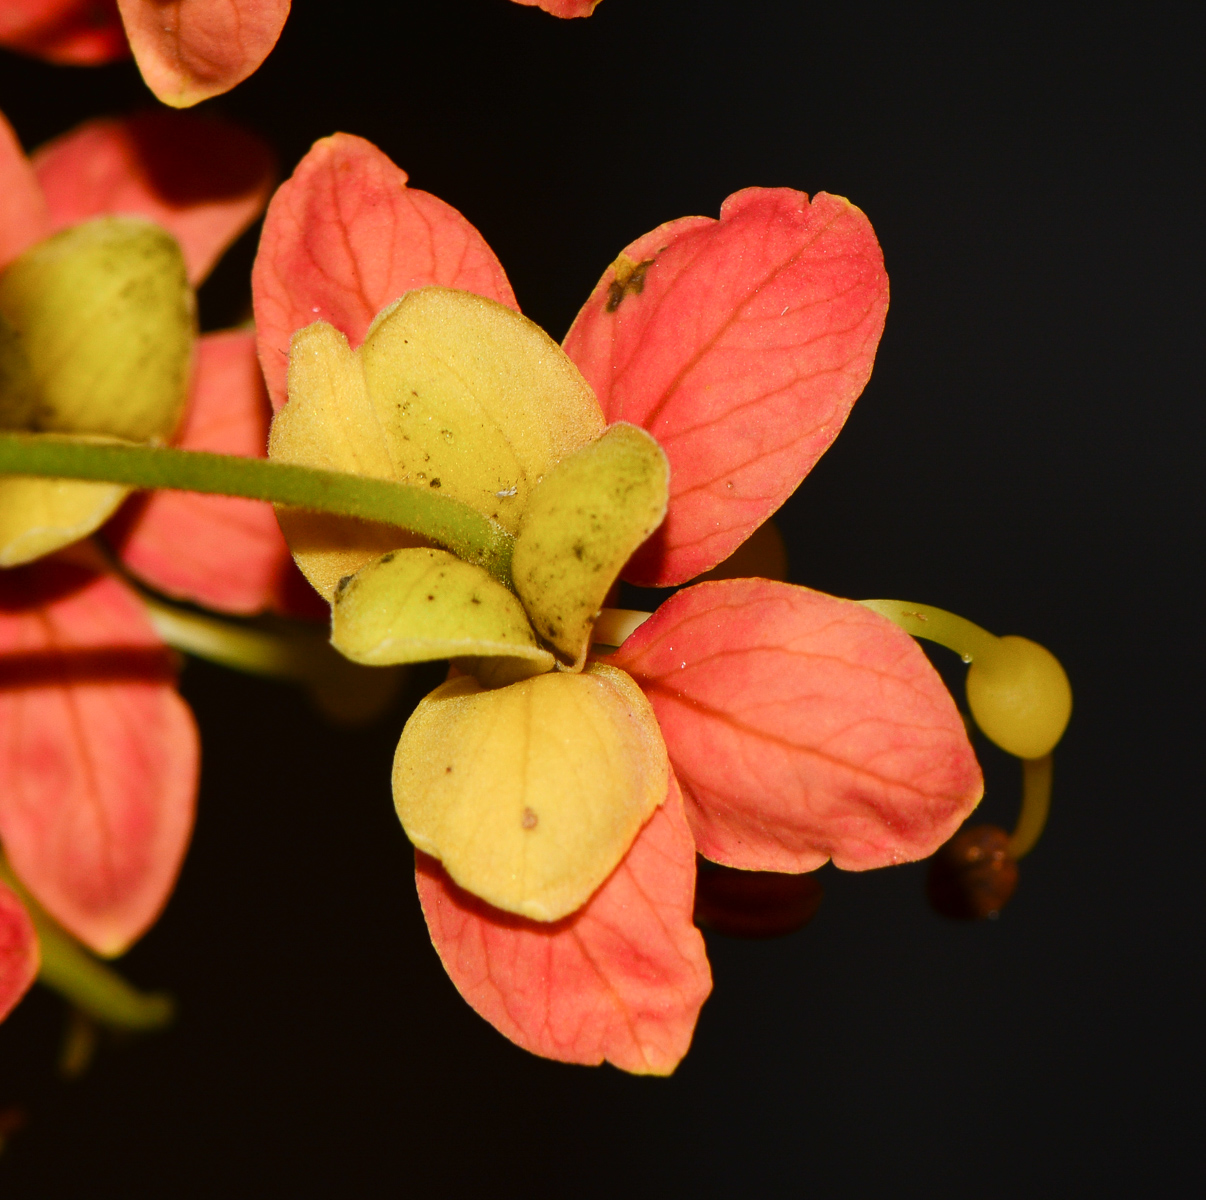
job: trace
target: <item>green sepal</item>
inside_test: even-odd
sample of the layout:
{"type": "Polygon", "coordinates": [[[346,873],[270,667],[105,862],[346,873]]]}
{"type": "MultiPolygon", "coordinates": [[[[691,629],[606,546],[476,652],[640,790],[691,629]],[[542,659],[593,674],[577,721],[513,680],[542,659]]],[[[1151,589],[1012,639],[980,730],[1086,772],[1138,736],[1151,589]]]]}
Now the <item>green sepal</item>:
{"type": "Polygon", "coordinates": [[[522,658],[538,672],[553,669],[554,657],[539,646],[518,599],[483,569],[438,549],[414,548],[391,551],[345,579],[335,591],[332,610],[332,645],[349,659],[369,666],[459,658],[522,658]]]}
{"type": "Polygon", "coordinates": [[[664,451],[648,433],[632,425],[621,422],[610,427],[600,438],[562,461],[533,491],[522,518],[513,553],[511,578],[537,632],[577,667],[582,664],[594,622],[615,579],[631,555],[661,523],[667,508],[669,469],[664,451]]]}
{"type": "Polygon", "coordinates": [[[141,218],[108,216],[77,224],[40,242],[16,259],[0,276],[0,312],[18,336],[37,394],[37,403],[21,425],[31,431],[104,434],[135,441],[166,439],[175,431],[186,402],[196,328],[195,301],[178,243],[165,229],[141,218]]]}

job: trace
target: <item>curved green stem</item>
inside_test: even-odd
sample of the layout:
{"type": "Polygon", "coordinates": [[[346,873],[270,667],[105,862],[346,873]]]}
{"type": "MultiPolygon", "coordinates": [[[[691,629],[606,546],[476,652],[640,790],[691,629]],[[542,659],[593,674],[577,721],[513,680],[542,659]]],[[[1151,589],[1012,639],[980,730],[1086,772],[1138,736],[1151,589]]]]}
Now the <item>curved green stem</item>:
{"type": "Polygon", "coordinates": [[[965,663],[970,663],[993,647],[1000,640],[987,631],[960,616],[932,606],[894,600],[864,600],[859,603],[892,621],[912,636],[933,641],[959,654],[965,663]]]}
{"type": "Polygon", "coordinates": [[[119,483],[142,489],[164,488],[235,496],[399,526],[444,546],[465,560],[479,564],[509,586],[512,537],[497,524],[468,505],[433,491],[385,480],[268,461],[263,459],[141,445],[92,442],[51,435],[4,432],[0,434],[0,473],[119,483]]]}
{"type": "Polygon", "coordinates": [[[165,1027],[174,1017],[173,999],[162,993],[143,993],[136,989],[110,968],[95,958],[51,919],[36,903],[13,875],[6,861],[0,858],[0,875],[20,896],[34,924],[40,947],[39,981],[58,992],[80,1011],[109,1027],[134,1031],[149,1031],[165,1027]]]}
{"type": "Polygon", "coordinates": [[[1053,767],[1053,756],[1049,755],[1039,759],[1022,759],[1023,787],[1022,806],[1017,824],[1008,842],[1009,853],[1015,862],[1031,851],[1041,837],[1049,812],[1052,789],[1053,767]]]}

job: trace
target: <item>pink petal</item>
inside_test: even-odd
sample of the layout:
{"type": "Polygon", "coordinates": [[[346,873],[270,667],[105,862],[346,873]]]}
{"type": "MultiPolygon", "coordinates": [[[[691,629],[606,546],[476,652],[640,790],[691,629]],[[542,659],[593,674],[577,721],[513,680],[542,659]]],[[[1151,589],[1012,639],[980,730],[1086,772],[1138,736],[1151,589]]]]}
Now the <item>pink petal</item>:
{"type": "Polygon", "coordinates": [[[51,231],[46,202],[36,177],[11,126],[0,112],[0,270],[51,231]]]}
{"type": "Polygon", "coordinates": [[[367,140],[338,133],[315,144],[269,205],[252,280],[260,356],[274,409],[285,403],[287,358],[292,334],[322,317],[342,331],[356,349],[377,313],[408,290],[432,284],[469,291],[518,308],[502,266],[479,233],[460,213],[432,195],[407,187],[407,175],[367,140]]]}
{"type": "Polygon", "coordinates": [[[84,124],[40,148],[32,158],[57,229],[106,213],[138,214],[160,223],[180,241],[193,284],[204,279],[229,245],[259,216],[268,200],[276,172],[272,151],[255,135],[221,121],[159,110],[124,119],[98,119],[84,124]]]}
{"type": "Polygon", "coordinates": [[[10,888],[0,882],[0,1021],[4,1020],[33,983],[39,967],[39,946],[32,922],[23,905],[10,888]]]}
{"type": "Polygon", "coordinates": [[[0,574],[0,836],[14,871],[48,912],[76,936],[104,955],[121,952],[152,924],[172,890],[192,828],[199,759],[198,737],[190,711],[175,691],[173,662],[132,591],[116,580],[54,558],[0,574]]]}
{"type": "Polygon", "coordinates": [[[58,64],[94,65],[128,57],[130,52],[115,0],[5,0],[0,6],[0,44],[58,64]]]}
{"type": "MultiPolygon", "coordinates": [[[[130,570],[166,594],[227,612],[248,614],[285,606],[282,594],[287,576],[293,573],[292,559],[271,507],[258,501],[164,490],[131,501],[105,531],[130,570]]],[[[188,449],[264,458],[269,420],[269,406],[257,360],[254,332],[239,330],[206,335],[199,340],[197,367],[186,418],[176,443],[188,449]]]]}
{"type": "Polygon", "coordinates": [[[796,872],[813,870],[830,858],[842,869],[868,869],[928,856],[954,832],[983,794],[981,774],[954,702],[917,644],[894,624],[859,605],[795,586],[763,580],[728,580],[697,585],[675,594],[606,661],[629,672],[646,692],[658,716],[700,853],[710,859],[744,869],[796,872]]]}
{"type": "Polygon", "coordinates": [[[667,521],[630,563],[624,577],[637,583],[660,586],[681,583],[718,564],[787,499],[837,435],[869,376],[887,308],[888,288],[881,252],[867,217],[846,200],[820,192],[813,200],[791,189],[748,189],[727,198],[718,221],[692,217],[665,225],[633,243],[623,252],[633,265],[644,264],[622,288],[613,268],[606,272],[565,339],[565,347],[592,386],[609,420],[641,424],[663,444],[671,463],[671,496],[667,521]]]}
{"type": "Polygon", "coordinates": [[[537,6],[552,15],[563,18],[590,17],[600,0],[515,0],[516,3],[527,6],[537,6]]]}
{"type": "Polygon", "coordinates": [[[290,10],[290,0],[117,0],[129,40],[145,83],[161,101],[176,108],[187,107],[227,91],[255,72],[276,44],[290,10]]]}
{"type": "Polygon", "coordinates": [[[416,884],[435,948],[459,992],[474,1009],[514,1043],[537,1054],[562,1061],[596,1065],[606,1060],[628,1072],[669,1075],[688,1050],[698,1013],[712,986],[702,939],[692,922],[695,873],[693,844],[684,816],[680,791],[672,776],[667,800],[650,818],[619,867],[580,911],[548,926],[500,912],[454,885],[434,858],[416,852],[416,884]]]}

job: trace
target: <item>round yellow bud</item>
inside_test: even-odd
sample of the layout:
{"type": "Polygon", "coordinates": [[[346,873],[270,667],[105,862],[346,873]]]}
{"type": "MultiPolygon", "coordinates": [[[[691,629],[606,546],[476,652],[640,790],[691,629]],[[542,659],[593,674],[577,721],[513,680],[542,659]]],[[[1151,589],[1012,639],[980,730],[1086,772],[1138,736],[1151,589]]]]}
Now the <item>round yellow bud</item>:
{"type": "Polygon", "coordinates": [[[1020,636],[1006,636],[997,640],[991,651],[980,651],[969,669],[966,682],[967,699],[974,719],[986,736],[1009,753],[1025,759],[1037,759],[1049,754],[1062,736],[1071,714],[1072,698],[1069,680],[1059,661],[1041,645],[1020,636]]]}

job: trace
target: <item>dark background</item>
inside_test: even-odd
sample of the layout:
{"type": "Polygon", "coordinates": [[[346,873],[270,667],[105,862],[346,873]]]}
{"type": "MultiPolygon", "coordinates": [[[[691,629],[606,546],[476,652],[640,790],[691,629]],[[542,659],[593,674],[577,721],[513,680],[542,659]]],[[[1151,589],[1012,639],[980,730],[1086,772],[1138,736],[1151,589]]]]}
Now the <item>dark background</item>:
{"type": "MultiPolygon", "coordinates": [[[[1052,822],[999,921],[960,926],[929,911],[919,864],[856,877],[825,868],[826,901],[808,929],[773,943],[708,938],[716,983],[688,1058],[670,1081],[550,1064],[513,1048],[460,1002],[426,939],[387,772],[405,709],[354,735],[325,726],[294,691],[191,663],[183,677],[207,750],[196,840],[165,918],[123,964],[132,979],[176,992],[183,1015],[169,1034],[104,1049],[85,1078],[67,1084],[53,1075],[63,1006],[37,991],[0,1031],[0,1101],[24,1105],[29,1122],[0,1159],[0,1192],[10,1197],[816,1195],[1016,1196],[1192,1193],[1190,1131],[1200,1131],[1198,1033],[1202,827],[1199,449],[1201,445],[1201,52],[1193,7],[1115,6],[1025,12],[1007,7],[605,0],[591,21],[562,22],[500,0],[346,5],[300,0],[276,52],[249,82],[210,106],[265,133],[289,170],[313,139],[341,128],[375,140],[424,187],[459,207],[498,251],[526,311],[560,337],[600,273],[626,242],[670,217],[715,213],[726,194],[752,183],[841,192],[869,213],[884,247],[894,295],[875,375],[842,436],[781,514],[797,581],[846,596],[890,595],[950,607],[999,633],[1021,632],[1052,647],[1073,678],[1077,710],[1058,755],[1052,822]]],[[[88,116],[147,103],[133,66],[74,72],[0,55],[0,103],[29,147],[88,116]]],[[[210,323],[237,314],[254,238],[230,257],[202,299],[210,323]]],[[[986,751],[986,816],[1010,825],[1017,808],[1017,764],[986,751]]]]}

